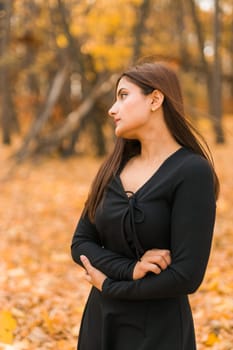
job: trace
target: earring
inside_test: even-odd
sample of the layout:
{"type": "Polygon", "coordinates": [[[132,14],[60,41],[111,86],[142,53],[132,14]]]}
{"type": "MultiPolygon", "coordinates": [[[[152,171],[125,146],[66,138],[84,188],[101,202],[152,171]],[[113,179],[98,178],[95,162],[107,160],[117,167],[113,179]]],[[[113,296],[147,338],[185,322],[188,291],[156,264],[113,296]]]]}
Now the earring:
{"type": "Polygon", "coordinates": [[[151,107],[151,111],[154,112],[155,110],[154,106],[152,109],[151,107]]]}

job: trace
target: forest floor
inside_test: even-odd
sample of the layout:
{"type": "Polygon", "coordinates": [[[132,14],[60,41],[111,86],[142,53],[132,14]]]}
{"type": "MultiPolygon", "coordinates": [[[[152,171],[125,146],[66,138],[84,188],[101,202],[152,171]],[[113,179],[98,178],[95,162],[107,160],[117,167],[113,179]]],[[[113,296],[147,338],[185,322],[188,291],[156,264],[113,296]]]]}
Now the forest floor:
{"type": "MultiPolygon", "coordinates": [[[[73,263],[70,256],[70,242],[92,179],[99,165],[99,161],[89,157],[75,157],[71,159],[61,159],[57,157],[36,159],[27,161],[7,173],[13,161],[8,157],[12,150],[2,147],[0,158],[1,163],[0,178],[0,334],[0,350],[36,350],[40,349],[75,350],[82,311],[90,287],[82,280],[83,273],[80,268],[73,263]]],[[[198,350],[233,350],[233,210],[233,168],[232,164],[233,144],[233,118],[227,118],[226,123],[227,144],[223,145],[215,145],[208,131],[210,127],[204,126],[204,131],[212,149],[217,170],[221,183],[221,195],[217,205],[217,218],[211,255],[205,279],[198,292],[190,296],[195,323],[198,346],[198,350]]]]}

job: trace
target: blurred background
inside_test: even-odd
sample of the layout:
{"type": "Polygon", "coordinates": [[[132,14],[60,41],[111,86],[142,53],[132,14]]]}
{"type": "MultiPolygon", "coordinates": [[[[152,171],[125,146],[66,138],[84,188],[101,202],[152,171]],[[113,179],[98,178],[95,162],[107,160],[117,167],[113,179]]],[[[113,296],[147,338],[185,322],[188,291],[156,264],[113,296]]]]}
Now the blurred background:
{"type": "Polygon", "coordinates": [[[72,235],[93,178],[103,157],[108,153],[114,143],[114,128],[106,114],[114,99],[114,86],[118,76],[124,69],[144,57],[167,62],[176,70],[182,85],[187,116],[203,134],[211,147],[222,186],[222,190],[218,205],[218,215],[210,265],[205,282],[198,293],[191,298],[196,326],[199,349],[233,350],[233,304],[229,296],[233,291],[233,249],[232,213],[233,197],[232,168],[233,132],[233,0],[46,0],[0,0],[0,159],[1,163],[0,182],[0,349],[74,349],[78,333],[80,318],[89,287],[83,283],[80,270],[71,262],[69,247],[72,235]]]}
{"type": "Polygon", "coordinates": [[[2,143],[11,145],[18,135],[21,141],[17,150],[17,156],[20,160],[33,152],[46,152],[57,151],[64,155],[90,152],[100,156],[106,153],[108,146],[109,129],[107,125],[106,111],[113,99],[115,75],[144,56],[153,56],[155,60],[168,61],[178,72],[183,86],[187,111],[192,118],[208,117],[212,124],[217,143],[224,142],[224,131],[222,127],[222,114],[233,112],[232,98],[233,88],[233,20],[231,0],[175,0],[120,0],[116,1],[98,0],[77,1],[73,0],[29,0],[0,0],[0,24],[1,32],[0,43],[1,121],[2,143]],[[84,147],[84,134],[91,140],[91,148],[84,147]]]}

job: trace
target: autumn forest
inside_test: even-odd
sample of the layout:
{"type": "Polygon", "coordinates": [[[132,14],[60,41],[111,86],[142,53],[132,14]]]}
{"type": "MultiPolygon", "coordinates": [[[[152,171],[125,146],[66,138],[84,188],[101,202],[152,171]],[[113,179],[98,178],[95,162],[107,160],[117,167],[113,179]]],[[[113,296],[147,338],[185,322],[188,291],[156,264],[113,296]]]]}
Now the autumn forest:
{"type": "Polygon", "coordinates": [[[115,139],[113,126],[107,115],[107,111],[113,100],[115,84],[120,73],[129,66],[143,60],[165,61],[177,72],[182,86],[187,117],[205,137],[212,151],[217,172],[220,178],[221,192],[217,205],[217,218],[211,255],[204,282],[198,291],[190,297],[196,330],[198,350],[233,350],[233,278],[232,274],[233,260],[233,181],[232,158],[233,144],[233,0],[46,0],[0,0],[0,159],[1,163],[0,184],[0,350],[71,350],[76,348],[81,316],[90,286],[82,279],[83,272],[70,258],[70,241],[88,193],[91,182],[101,162],[111,149],[115,139]]]}

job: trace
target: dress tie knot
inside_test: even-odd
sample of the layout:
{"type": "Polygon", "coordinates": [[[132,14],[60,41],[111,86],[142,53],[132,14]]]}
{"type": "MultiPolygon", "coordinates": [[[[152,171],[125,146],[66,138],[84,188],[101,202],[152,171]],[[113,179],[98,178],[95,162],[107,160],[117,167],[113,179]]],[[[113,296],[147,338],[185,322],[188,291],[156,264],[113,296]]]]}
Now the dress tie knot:
{"type": "Polygon", "coordinates": [[[123,220],[122,225],[123,231],[125,231],[125,220],[127,215],[129,215],[130,230],[132,241],[133,241],[138,261],[140,258],[144,253],[144,250],[138,238],[138,237],[135,224],[142,223],[144,220],[144,213],[142,209],[138,206],[135,194],[131,191],[126,191],[126,193],[128,197],[128,205],[123,216],[123,220]]]}

